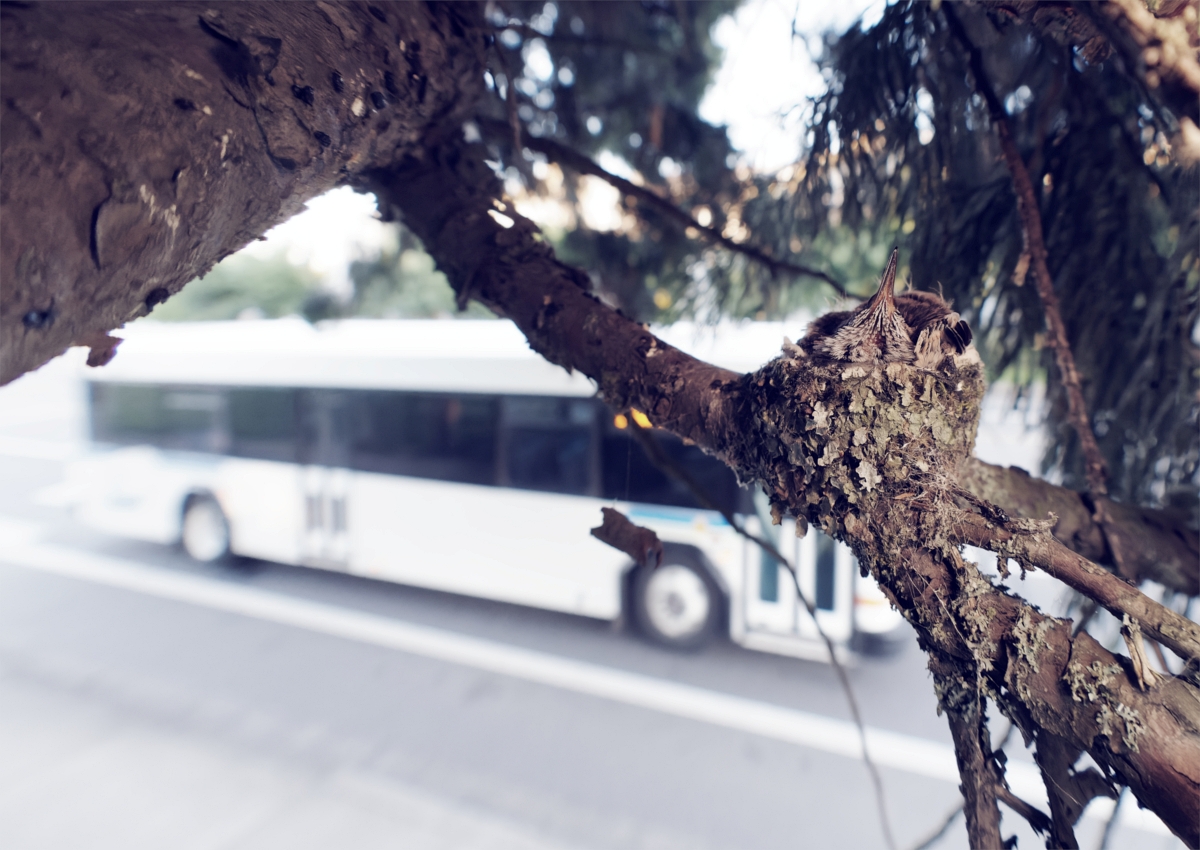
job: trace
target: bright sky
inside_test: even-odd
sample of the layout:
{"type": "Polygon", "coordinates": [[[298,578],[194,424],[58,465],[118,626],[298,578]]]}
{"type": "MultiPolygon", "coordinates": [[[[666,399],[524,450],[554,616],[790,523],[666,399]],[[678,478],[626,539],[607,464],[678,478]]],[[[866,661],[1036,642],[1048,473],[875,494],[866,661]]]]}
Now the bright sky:
{"type": "MultiPolygon", "coordinates": [[[[845,30],[861,15],[870,23],[881,15],[885,0],[750,0],[734,14],[718,23],[713,37],[725,51],[725,60],[701,106],[701,116],[709,122],[728,125],[731,141],[755,170],[774,171],[793,161],[798,154],[804,113],[783,113],[822,91],[824,85],[802,41],[792,37],[793,20],[815,51],[819,46],[819,34],[827,29],[845,30]]],[[[393,229],[377,220],[373,199],[342,187],[308,203],[307,210],[267,233],[265,242],[253,242],[242,251],[263,258],[284,250],[292,262],[305,264],[324,277],[333,291],[348,292],[347,266],[353,260],[376,252],[395,238],[393,229]]],[[[615,204],[615,192],[601,195],[610,204],[615,204]]]]}
{"type": "Polygon", "coordinates": [[[798,155],[803,124],[808,112],[792,109],[824,91],[824,83],[806,48],[806,41],[814,56],[820,48],[820,34],[827,30],[846,31],[860,16],[872,24],[882,13],[885,0],[751,0],[716,25],[713,40],[726,51],[724,61],[700,107],[700,116],[711,123],[728,125],[732,145],[743,153],[751,167],[760,171],[775,171],[795,161],[798,155]],[[793,24],[804,40],[792,36],[793,24]]]}

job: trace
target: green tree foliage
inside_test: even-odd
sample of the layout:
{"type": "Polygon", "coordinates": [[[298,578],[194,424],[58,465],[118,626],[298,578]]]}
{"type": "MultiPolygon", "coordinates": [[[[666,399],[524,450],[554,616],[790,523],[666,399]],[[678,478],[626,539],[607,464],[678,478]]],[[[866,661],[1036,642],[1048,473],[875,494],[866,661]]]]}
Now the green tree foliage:
{"type": "Polygon", "coordinates": [[[323,302],[320,278],[305,266],[294,264],[282,252],[268,258],[261,258],[241,253],[232,255],[215,266],[206,276],[191,283],[178,294],[154,310],[152,318],[163,321],[198,321],[235,319],[241,316],[268,318],[302,314],[323,302]]]}
{"type": "Polygon", "coordinates": [[[471,302],[464,311],[458,311],[453,292],[444,275],[435,269],[433,259],[420,248],[419,241],[400,227],[397,245],[386,247],[373,257],[352,262],[349,271],[354,291],[349,303],[335,307],[340,314],[376,318],[405,318],[424,319],[462,317],[476,319],[496,317],[479,303],[471,302]]]}
{"type": "MultiPolygon", "coordinates": [[[[743,194],[759,190],[738,162],[723,127],[709,125],[699,117],[697,108],[722,56],[710,37],[714,23],[737,7],[735,2],[675,3],[571,3],[507,2],[494,5],[492,22],[496,29],[493,87],[497,97],[486,108],[493,127],[511,122],[513,105],[523,133],[552,139],[595,158],[605,151],[621,159],[643,183],[719,231],[738,235],[743,194]],[[507,77],[516,77],[510,102],[507,77]]],[[[745,257],[710,247],[650,206],[624,198],[630,225],[602,233],[582,227],[569,228],[555,246],[564,260],[591,270],[601,290],[627,312],[643,320],[668,320],[690,315],[780,315],[804,301],[819,305],[831,291],[824,285],[804,285],[794,292],[788,279],[776,279],[745,257]]],[[[544,192],[529,172],[530,153],[514,156],[512,134],[504,130],[487,133],[509,178],[544,192]]],[[[773,256],[823,266],[824,256],[784,240],[773,246],[773,256]]],[[[578,205],[579,178],[568,170],[565,182],[565,202],[578,205]]]]}

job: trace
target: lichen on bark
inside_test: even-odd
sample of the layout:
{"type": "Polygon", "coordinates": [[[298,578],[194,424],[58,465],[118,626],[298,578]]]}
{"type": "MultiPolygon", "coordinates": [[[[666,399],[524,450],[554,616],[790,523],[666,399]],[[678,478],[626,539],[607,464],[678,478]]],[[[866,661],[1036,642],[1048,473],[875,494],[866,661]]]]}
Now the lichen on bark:
{"type": "Polygon", "coordinates": [[[737,439],[720,454],[746,482],[762,486],[776,511],[802,518],[852,546],[863,567],[882,579],[907,548],[918,545],[936,553],[957,555],[958,547],[941,525],[938,506],[945,501],[960,464],[971,454],[985,381],[974,351],[935,371],[900,363],[866,367],[785,354],[744,378],[737,416],[737,439]],[[910,507],[918,503],[925,509],[920,528],[909,522],[907,510],[895,511],[897,505],[910,507]]]}

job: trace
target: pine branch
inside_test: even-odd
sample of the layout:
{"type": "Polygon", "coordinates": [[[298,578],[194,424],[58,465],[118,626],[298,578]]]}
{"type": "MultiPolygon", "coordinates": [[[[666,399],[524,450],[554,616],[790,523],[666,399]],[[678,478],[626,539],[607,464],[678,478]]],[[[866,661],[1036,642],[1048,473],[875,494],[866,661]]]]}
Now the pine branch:
{"type": "Polygon", "coordinates": [[[1068,399],[1068,416],[1080,440],[1085,458],[1086,476],[1090,492],[1097,499],[1107,494],[1107,465],[1091,426],[1078,372],[1047,263],[1047,252],[1039,207],[1028,171],[1017,147],[1002,103],[991,84],[984,65],[983,54],[970,38],[952,5],[945,4],[943,12],[952,32],[967,52],[976,88],[987,104],[992,123],[996,130],[1004,159],[1010,171],[1023,233],[1024,253],[1028,254],[1037,292],[1044,308],[1052,347],[1068,399]]]}
{"type": "MultiPolygon", "coordinates": [[[[763,249],[752,244],[736,242],[713,227],[702,225],[691,215],[651,190],[611,173],[586,156],[567,146],[549,139],[526,135],[523,141],[524,146],[535,152],[541,153],[549,159],[574,171],[602,179],[627,196],[635,198],[681,226],[696,230],[708,241],[744,255],[766,266],[773,275],[783,274],[812,277],[825,282],[842,297],[853,297],[836,278],[818,269],[777,259],[771,256],[763,249]]],[[[482,131],[494,138],[501,134],[500,123],[494,119],[476,118],[482,131]]]]}
{"type": "Polygon", "coordinates": [[[1033,477],[1020,468],[996,466],[971,458],[959,469],[959,483],[978,497],[1002,508],[1008,515],[1036,519],[1055,514],[1059,520],[1052,532],[1056,538],[1073,551],[1094,562],[1105,564],[1111,556],[1114,539],[1127,555],[1119,576],[1130,582],[1155,581],[1177,592],[1190,596],[1200,594],[1200,578],[1195,567],[1200,560],[1200,536],[1190,526],[1187,512],[1142,507],[1103,500],[1108,522],[1102,526],[1096,518],[1095,502],[1086,494],[1033,477]]]}

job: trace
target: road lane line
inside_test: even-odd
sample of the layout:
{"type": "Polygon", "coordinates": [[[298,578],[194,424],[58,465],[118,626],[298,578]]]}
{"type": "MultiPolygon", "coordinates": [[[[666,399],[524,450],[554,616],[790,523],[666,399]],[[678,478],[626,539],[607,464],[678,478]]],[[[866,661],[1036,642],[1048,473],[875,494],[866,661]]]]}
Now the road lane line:
{"type": "MultiPolygon", "coordinates": [[[[850,758],[862,758],[858,732],[852,723],[790,708],[429,627],[208,578],[186,575],[128,560],[97,555],[33,541],[30,536],[0,526],[0,537],[8,537],[0,554],[0,562],[239,615],[426,657],[752,734],[850,758]]],[[[952,746],[868,726],[867,741],[871,757],[879,765],[958,785],[960,779],[952,746]]],[[[1045,805],[1045,791],[1035,765],[1009,760],[1006,773],[1013,792],[1034,805],[1045,805]]],[[[1122,807],[1122,823],[1163,833],[1166,829],[1157,818],[1134,807],[1122,807]]],[[[1112,810],[1111,801],[1097,800],[1086,814],[1103,817],[1112,810]]]]}
{"type": "Polygon", "coordinates": [[[74,442],[54,441],[42,439],[0,435],[0,455],[17,458],[53,461],[66,461],[71,460],[83,454],[86,448],[82,443],[74,442]]]}

